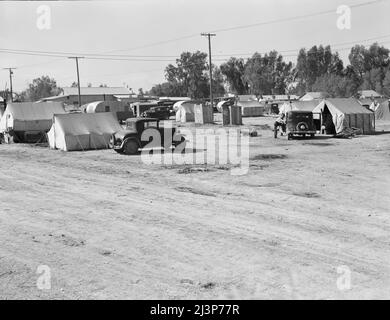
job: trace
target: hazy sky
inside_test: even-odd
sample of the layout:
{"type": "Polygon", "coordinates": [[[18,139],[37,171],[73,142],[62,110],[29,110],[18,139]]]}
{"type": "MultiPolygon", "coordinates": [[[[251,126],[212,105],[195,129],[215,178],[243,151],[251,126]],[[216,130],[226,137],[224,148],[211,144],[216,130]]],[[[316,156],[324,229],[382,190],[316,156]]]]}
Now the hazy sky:
{"type": "MultiPolygon", "coordinates": [[[[137,91],[141,87],[147,90],[153,85],[164,81],[164,67],[183,51],[208,50],[207,40],[199,33],[217,30],[217,36],[211,40],[216,65],[231,55],[247,57],[257,51],[262,53],[275,49],[279,51],[288,59],[295,62],[296,54],[300,47],[309,47],[315,44],[334,44],[345,61],[353,42],[367,44],[377,41],[385,46],[390,47],[390,26],[389,21],[390,1],[383,1],[368,5],[352,8],[351,28],[343,30],[337,28],[337,20],[339,16],[336,12],[338,6],[371,2],[372,0],[353,1],[349,0],[198,0],[130,0],[126,1],[0,1],[0,67],[18,67],[14,72],[14,91],[23,90],[31,80],[42,75],[48,75],[56,79],[59,86],[68,86],[76,79],[75,62],[66,58],[12,54],[3,52],[8,49],[89,54],[135,55],[140,57],[121,57],[125,59],[163,60],[165,61],[121,61],[84,59],[80,61],[81,85],[105,83],[110,86],[121,86],[125,84],[137,91]],[[51,10],[51,30],[39,30],[37,26],[37,8],[45,3],[51,10]],[[219,29],[259,24],[252,27],[223,31],[219,29]],[[148,45],[182,37],[187,38],[151,46],[148,45]],[[301,17],[325,11],[332,11],[326,14],[301,17]],[[259,23],[279,20],[280,22],[265,24],[259,23]],[[299,15],[300,19],[287,19],[299,15]]],[[[0,69],[0,89],[9,84],[8,72],[0,69]]]]}

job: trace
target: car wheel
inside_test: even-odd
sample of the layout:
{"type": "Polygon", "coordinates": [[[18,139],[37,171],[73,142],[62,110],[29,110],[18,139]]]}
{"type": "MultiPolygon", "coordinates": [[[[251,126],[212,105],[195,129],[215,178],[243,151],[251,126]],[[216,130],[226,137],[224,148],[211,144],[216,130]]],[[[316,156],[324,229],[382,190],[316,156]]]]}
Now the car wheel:
{"type": "Polygon", "coordinates": [[[126,141],[123,147],[123,153],[127,155],[133,155],[138,153],[138,151],[139,147],[137,142],[133,140],[129,140],[127,141],[126,141]]]}

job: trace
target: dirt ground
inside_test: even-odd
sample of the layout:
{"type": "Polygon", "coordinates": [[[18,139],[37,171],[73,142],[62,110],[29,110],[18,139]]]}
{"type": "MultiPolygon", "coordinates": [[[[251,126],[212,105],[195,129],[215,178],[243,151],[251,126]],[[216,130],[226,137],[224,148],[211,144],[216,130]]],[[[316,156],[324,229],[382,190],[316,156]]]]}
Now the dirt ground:
{"type": "MultiPolygon", "coordinates": [[[[143,163],[140,156],[123,156],[109,150],[68,153],[32,145],[0,145],[0,299],[217,299],[311,299],[390,298],[390,134],[384,133],[347,139],[323,138],[288,141],[285,136],[274,140],[270,128],[273,118],[244,118],[245,126],[258,129],[259,136],[250,138],[250,169],[247,175],[232,176],[228,166],[208,165],[148,165],[143,163]],[[43,290],[37,288],[37,267],[47,265],[51,272],[51,289],[43,290]],[[350,287],[345,286],[345,278],[350,270],[350,287]]],[[[390,124],[377,123],[378,129],[390,130],[390,124]]]]}

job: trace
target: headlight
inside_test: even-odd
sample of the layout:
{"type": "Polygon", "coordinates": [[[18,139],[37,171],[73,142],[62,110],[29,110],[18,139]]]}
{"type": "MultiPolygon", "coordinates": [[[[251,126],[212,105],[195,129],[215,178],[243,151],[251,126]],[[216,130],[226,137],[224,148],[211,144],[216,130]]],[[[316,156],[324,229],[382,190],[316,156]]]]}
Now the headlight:
{"type": "Polygon", "coordinates": [[[109,142],[109,145],[112,149],[115,145],[115,137],[116,136],[112,135],[109,142]]]}

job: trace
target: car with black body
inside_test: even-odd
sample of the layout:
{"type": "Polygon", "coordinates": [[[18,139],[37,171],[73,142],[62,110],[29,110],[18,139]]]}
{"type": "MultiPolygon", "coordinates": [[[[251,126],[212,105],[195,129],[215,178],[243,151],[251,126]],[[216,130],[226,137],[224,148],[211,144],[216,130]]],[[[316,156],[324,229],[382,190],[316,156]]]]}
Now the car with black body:
{"type": "Polygon", "coordinates": [[[287,115],[286,120],[287,131],[287,135],[289,140],[295,136],[299,136],[304,137],[309,136],[313,138],[316,132],[316,130],[313,118],[313,113],[310,111],[292,110],[294,111],[288,111],[286,115],[287,115]]]}
{"type": "Polygon", "coordinates": [[[153,107],[145,111],[141,114],[142,117],[149,118],[156,118],[160,120],[168,120],[172,114],[171,111],[171,107],[167,106],[155,106],[157,107],[153,107]]]}
{"type": "Polygon", "coordinates": [[[140,149],[147,147],[154,148],[163,148],[166,150],[180,146],[180,151],[184,152],[186,141],[185,137],[177,132],[175,127],[165,127],[160,125],[160,120],[156,118],[147,118],[140,117],[127,119],[125,123],[126,127],[123,129],[113,134],[110,140],[110,147],[114,149],[116,152],[128,155],[133,155],[138,153],[140,149]]]}

